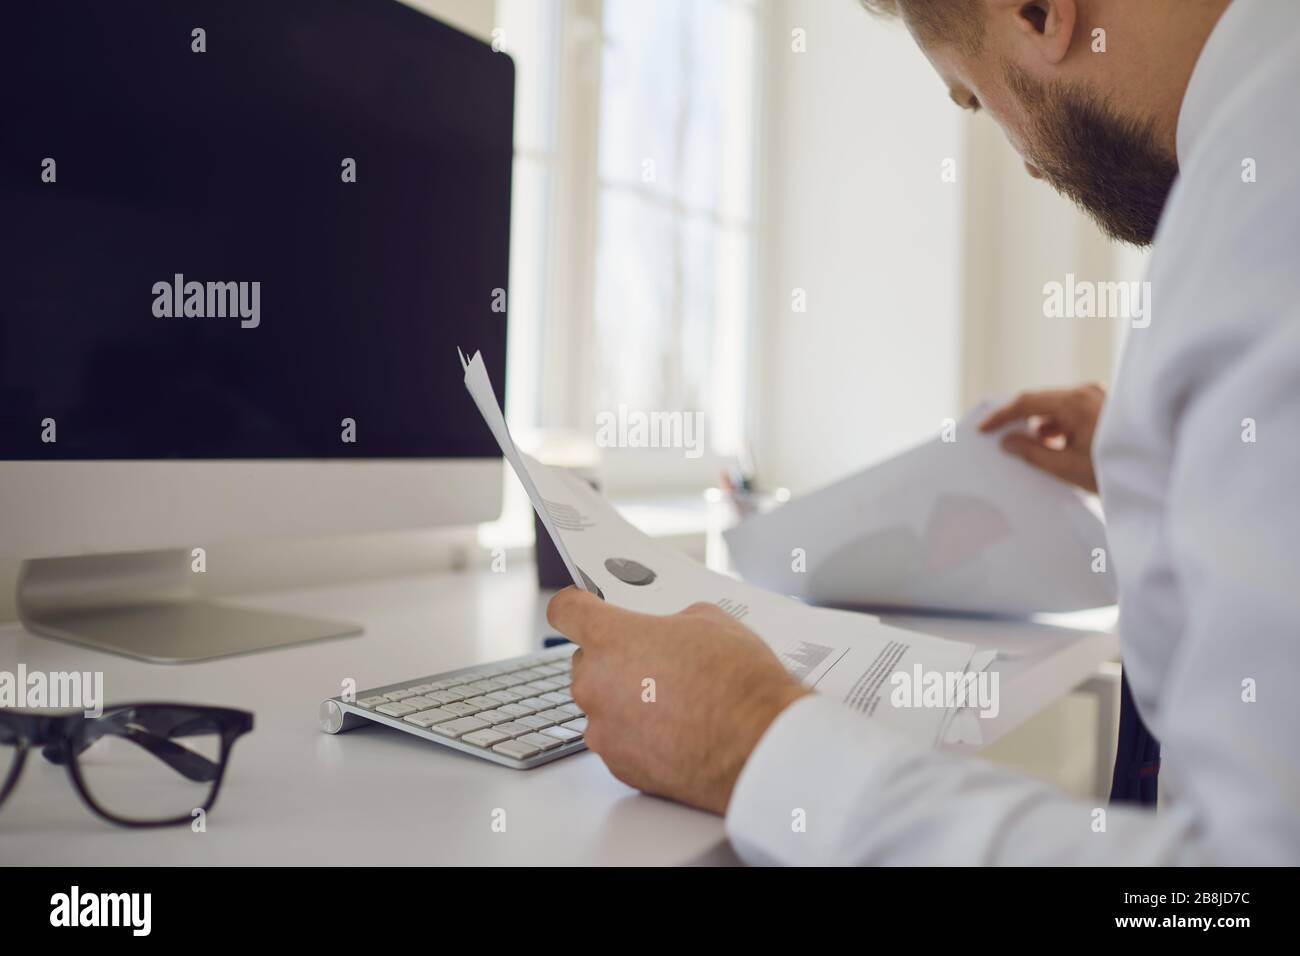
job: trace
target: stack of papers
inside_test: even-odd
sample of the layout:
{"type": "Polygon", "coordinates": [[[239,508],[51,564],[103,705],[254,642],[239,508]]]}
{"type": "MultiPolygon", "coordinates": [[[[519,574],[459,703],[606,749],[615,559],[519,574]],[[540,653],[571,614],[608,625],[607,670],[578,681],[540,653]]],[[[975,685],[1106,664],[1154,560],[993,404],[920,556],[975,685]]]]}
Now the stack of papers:
{"type": "Polygon", "coordinates": [[[744,522],[724,534],[734,566],[747,581],[819,605],[1009,615],[1073,611],[1115,604],[1115,576],[1109,564],[1104,527],[1092,503],[1081,493],[1000,449],[998,435],[980,434],[978,424],[992,409],[987,403],[968,414],[946,441],[938,438],[890,460],[744,522]]]}
{"type": "Polygon", "coordinates": [[[934,674],[963,676],[984,670],[994,658],[992,651],[975,655],[973,646],[887,626],[871,615],[813,607],[712,571],[634,528],[598,493],[575,475],[545,466],[519,451],[513,443],[479,353],[468,360],[461,354],[465,384],[555,544],[575,584],[625,609],[656,615],[673,614],[696,602],[713,603],[757,633],[799,680],[926,746],[957,739],[972,740],[972,708],[927,701],[926,706],[896,706],[891,700],[899,689],[894,675],[934,674]]]}

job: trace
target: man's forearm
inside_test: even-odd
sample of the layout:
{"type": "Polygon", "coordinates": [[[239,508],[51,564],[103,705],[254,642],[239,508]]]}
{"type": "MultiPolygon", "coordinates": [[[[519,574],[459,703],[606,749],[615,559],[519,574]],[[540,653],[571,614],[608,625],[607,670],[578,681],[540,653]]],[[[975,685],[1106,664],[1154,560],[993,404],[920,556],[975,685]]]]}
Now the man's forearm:
{"type": "Polygon", "coordinates": [[[1216,848],[1194,839],[1193,818],[1178,811],[1156,814],[1075,800],[1047,785],[976,758],[923,750],[827,697],[812,695],[791,705],[770,727],[742,772],[727,812],[727,832],[741,858],[756,865],[982,864],[1175,864],[1231,861],[1231,847],[1216,848]]]}

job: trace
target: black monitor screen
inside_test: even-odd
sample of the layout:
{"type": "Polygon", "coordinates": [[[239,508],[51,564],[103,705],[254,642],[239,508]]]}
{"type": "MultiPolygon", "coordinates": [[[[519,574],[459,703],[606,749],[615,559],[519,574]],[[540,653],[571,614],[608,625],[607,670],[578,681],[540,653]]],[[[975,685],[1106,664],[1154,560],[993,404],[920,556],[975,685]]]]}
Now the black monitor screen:
{"type": "Polygon", "coordinates": [[[8,0],[0,18],[0,459],[423,458],[493,457],[500,453],[463,387],[456,346],[481,350],[498,390],[504,378],[514,71],[509,57],[393,0],[8,0]]]}

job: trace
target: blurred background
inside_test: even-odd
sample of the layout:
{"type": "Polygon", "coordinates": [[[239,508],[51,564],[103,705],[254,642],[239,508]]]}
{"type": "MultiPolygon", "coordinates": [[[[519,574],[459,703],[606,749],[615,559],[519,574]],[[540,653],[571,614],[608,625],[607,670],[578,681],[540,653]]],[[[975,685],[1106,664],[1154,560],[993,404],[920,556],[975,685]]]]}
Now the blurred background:
{"type": "MultiPolygon", "coordinates": [[[[762,490],[808,491],[928,439],[982,398],[1031,387],[1109,380],[1122,344],[1123,322],[1050,320],[1043,313],[1043,285],[1067,276],[1115,281],[1141,279],[1145,255],[1107,241],[1091,221],[1044,183],[1033,180],[990,118],[960,111],[901,25],[878,20],[849,0],[411,0],[505,50],[517,63],[517,91],[507,416],[516,435],[543,458],[590,468],[632,521],[703,558],[711,524],[702,495],[726,471],[750,473],[762,490]],[[697,459],[642,449],[592,448],[596,417],[623,404],[633,409],[700,411],[706,424],[704,453],[697,459]]],[[[1094,731],[1114,670],[1007,736],[984,754],[1087,797],[1101,795],[1110,758],[1094,731]]],[[[532,523],[526,498],[509,479],[503,520],[478,532],[479,549],[527,547],[532,523]]]]}
{"type": "MultiPolygon", "coordinates": [[[[597,466],[605,492],[638,507],[677,496],[684,509],[736,462],[764,489],[809,490],[930,437],[981,398],[1022,388],[1108,380],[1120,344],[1122,322],[1051,320],[1043,316],[1043,284],[1066,276],[1140,279],[1142,256],[1107,242],[1088,219],[1027,172],[992,121],[954,108],[943,85],[900,25],[879,21],[851,0],[411,0],[510,54],[518,68],[507,418],[529,447],[587,461],[597,414],[619,408],[700,411],[707,426],[701,458],[615,448],[598,448],[597,466]]],[[[514,544],[508,520],[526,512],[526,501],[512,493],[506,523],[482,541],[514,544]]]]}
{"type": "MultiPolygon", "coordinates": [[[[761,491],[806,492],[929,438],[983,397],[1025,388],[1109,380],[1121,343],[1122,323],[1045,319],[1042,286],[1072,273],[1087,279],[1137,280],[1143,257],[1105,241],[1090,221],[1027,172],[991,120],[956,109],[941,82],[900,25],[874,19],[857,0],[405,0],[508,53],[517,66],[506,417],[523,445],[547,460],[584,467],[634,523],[703,559],[718,510],[720,475],[750,478],[761,491]],[[702,454],[599,446],[596,422],[619,409],[699,413],[704,426],[702,454]]],[[[497,556],[531,576],[532,512],[513,478],[506,476],[506,506],[500,520],[478,528],[212,547],[202,588],[220,595],[482,565],[497,556]]],[[[1060,745],[1064,736],[1090,738],[1089,698],[1068,700],[998,745],[1002,756],[1083,794],[1093,787],[1089,748],[1060,745]]],[[[18,562],[0,562],[0,619],[13,619],[12,585],[18,562]]]]}
{"type": "MultiPolygon", "coordinates": [[[[705,494],[726,470],[751,471],[759,490],[806,492],[926,440],[982,398],[1026,388],[1109,380],[1122,343],[1124,323],[1044,318],[1043,285],[1067,276],[1116,281],[1141,279],[1144,256],[1106,241],[1091,221],[1042,182],[1032,180],[991,119],[961,111],[901,25],[877,20],[855,0],[412,0],[412,4],[496,45],[516,61],[517,81],[507,412],[513,433],[540,457],[589,469],[632,522],[704,560],[728,504],[709,505],[705,494]],[[679,451],[594,447],[597,416],[619,407],[703,413],[705,449],[697,460],[679,451]]],[[[1114,670],[1007,736],[984,754],[1087,797],[1099,795],[1110,760],[1095,732],[1114,670]]],[[[419,561],[485,562],[493,552],[531,557],[533,522],[527,498],[508,477],[503,518],[468,541],[419,550],[419,561]]],[[[391,556],[391,540],[375,556],[391,556]]]]}

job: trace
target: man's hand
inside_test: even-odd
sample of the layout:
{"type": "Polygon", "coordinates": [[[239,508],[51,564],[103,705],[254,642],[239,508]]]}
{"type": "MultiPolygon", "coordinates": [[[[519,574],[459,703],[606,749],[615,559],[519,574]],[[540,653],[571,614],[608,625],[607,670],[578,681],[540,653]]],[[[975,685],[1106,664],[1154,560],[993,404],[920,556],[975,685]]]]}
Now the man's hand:
{"type": "Polygon", "coordinates": [[[1008,433],[1001,441],[1004,449],[1060,479],[1096,494],[1098,489],[1092,458],[1093,438],[1105,399],[1105,392],[1101,386],[1093,384],[1066,390],[1051,390],[1022,393],[1010,403],[991,414],[980,426],[980,431],[989,432],[1016,421],[1025,420],[1026,430],[1008,433]]]}
{"type": "Polygon", "coordinates": [[[772,651],[750,630],[712,604],[695,604],[676,614],[663,616],[640,614],[609,605],[594,596],[571,587],[559,592],[547,606],[550,624],[580,646],[573,659],[571,693],[588,718],[586,742],[617,778],[636,788],[723,814],[740,772],[760,737],[786,706],[809,691],[787,672],[772,651]]]}

